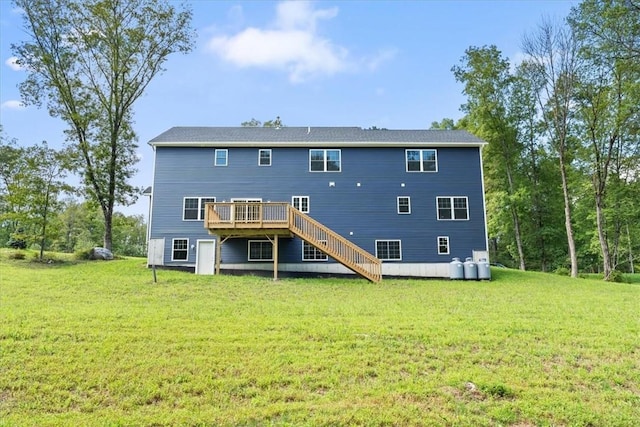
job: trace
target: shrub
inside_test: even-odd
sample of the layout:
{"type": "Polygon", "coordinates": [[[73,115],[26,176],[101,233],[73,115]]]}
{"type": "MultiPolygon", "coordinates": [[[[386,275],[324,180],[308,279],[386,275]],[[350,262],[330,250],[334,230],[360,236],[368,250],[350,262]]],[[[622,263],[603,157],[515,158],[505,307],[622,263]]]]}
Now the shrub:
{"type": "Polygon", "coordinates": [[[27,245],[25,240],[18,238],[11,237],[9,241],[7,242],[7,246],[13,249],[22,249],[22,250],[26,249],[27,245]]]}
{"type": "Polygon", "coordinates": [[[92,249],[82,249],[84,250],[79,250],[75,252],[74,253],[74,259],[79,260],[89,260],[91,259],[91,255],[92,249]]]}
{"type": "Polygon", "coordinates": [[[568,276],[570,275],[570,271],[568,268],[564,267],[559,267],[553,272],[556,274],[564,276],[568,276]]]}
{"type": "Polygon", "coordinates": [[[14,260],[23,260],[26,258],[26,254],[23,252],[13,252],[8,255],[8,258],[14,260]]]}
{"type": "Polygon", "coordinates": [[[623,273],[617,270],[613,270],[610,274],[609,276],[606,280],[610,282],[620,283],[624,283],[626,281],[623,273]]]}

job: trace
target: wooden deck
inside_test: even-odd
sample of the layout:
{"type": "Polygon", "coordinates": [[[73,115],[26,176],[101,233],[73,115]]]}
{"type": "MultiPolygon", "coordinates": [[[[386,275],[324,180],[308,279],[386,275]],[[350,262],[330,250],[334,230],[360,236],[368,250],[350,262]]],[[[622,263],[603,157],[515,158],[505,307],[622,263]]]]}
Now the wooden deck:
{"type": "Polygon", "coordinates": [[[217,202],[206,204],[204,227],[208,229],[209,233],[219,235],[216,262],[216,272],[219,272],[219,263],[221,248],[221,244],[229,238],[238,237],[266,236],[274,243],[274,278],[277,278],[277,245],[279,236],[297,236],[317,248],[356,273],[374,282],[382,280],[381,269],[381,261],[377,258],[307,215],[302,213],[285,202],[266,203],[252,202],[217,202]]]}

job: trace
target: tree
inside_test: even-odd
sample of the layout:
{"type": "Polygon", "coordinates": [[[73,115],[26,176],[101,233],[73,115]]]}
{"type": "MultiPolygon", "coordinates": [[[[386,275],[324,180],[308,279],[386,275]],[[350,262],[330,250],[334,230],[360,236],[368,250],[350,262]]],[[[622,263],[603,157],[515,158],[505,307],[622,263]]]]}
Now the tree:
{"type": "Polygon", "coordinates": [[[459,129],[459,128],[452,118],[443,118],[440,122],[434,121],[431,124],[430,129],[434,129],[434,130],[438,129],[443,130],[452,130],[459,129]]]}
{"type": "Polygon", "coordinates": [[[15,203],[16,196],[14,194],[16,190],[20,188],[20,181],[24,176],[19,174],[25,165],[24,149],[18,146],[15,139],[11,139],[5,136],[0,126],[0,219],[1,237],[0,244],[4,244],[17,237],[21,240],[21,236],[16,236],[20,229],[20,223],[17,217],[21,207],[15,203]]]}
{"type": "Polygon", "coordinates": [[[241,125],[243,127],[270,127],[279,128],[284,126],[281,121],[280,117],[278,115],[275,119],[262,122],[254,118],[248,121],[242,122],[241,125]]]}
{"type": "Polygon", "coordinates": [[[112,220],[115,204],[127,205],[134,200],[138,191],[128,183],[135,171],[136,155],[136,137],[133,127],[133,106],[154,77],[164,70],[163,65],[170,54],[176,52],[186,53],[192,49],[191,11],[187,9],[179,11],[166,0],[13,0],[24,12],[24,29],[28,39],[11,47],[19,62],[28,72],[28,78],[19,86],[25,103],[39,105],[46,99],[50,115],[63,119],[68,124],[67,137],[77,155],[76,168],[82,174],[85,194],[99,203],[104,219],[104,247],[112,249],[112,220]]]}
{"type": "Polygon", "coordinates": [[[614,198],[622,193],[618,190],[609,195],[612,186],[625,186],[626,182],[620,175],[620,167],[627,163],[624,158],[638,153],[638,124],[640,117],[637,107],[640,103],[640,52],[638,48],[640,41],[640,8],[627,1],[586,0],[577,7],[573,8],[568,20],[581,44],[579,53],[587,65],[582,70],[578,87],[576,112],[580,127],[580,137],[583,148],[580,159],[584,165],[585,174],[590,177],[595,208],[595,219],[604,275],[607,280],[617,264],[619,242],[628,219],[623,218],[628,210],[624,208],[624,200],[614,198]]]}
{"type": "Polygon", "coordinates": [[[521,228],[520,208],[521,200],[517,172],[517,164],[522,155],[522,147],[518,140],[517,130],[510,115],[511,94],[513,81],[508,60],[504,59],[496,46],[480,47],[470,47],[465,51],[465,55],[461,60],[462,65],[451,68],[457,81],[465,84],[464,92],[467,96],[467,103],[461,107],[467,114],[467,123],[471,131],[488,141],[489,145],[484,152],[485,164],[491,165],[487,170],[489,196],[501,200],[489,200],[488,204],[495,207],[493,211],[499,217],[500,211],[495,204],[504,205],[510,216],[509,221],[513,226],[513,233],[516,245],[519,268],[525,270],[526,266],[521,228]]]}
{"type": "Polygon", "coordinates": [[[52,213],[57,207],[59,194],[64,191],[69,192],[73,189],[64,182],[68,169],[68,154],[50,149],[44,141],[40,146],[35,146],[26,150],[26,170],[21,173],[29,174],[24,181],[29,185],[21,190],[26,192],[26,203],[29,209],[30,217],[33,222],[40,249],[39,257],[42,261],[47,239],[47,228],[52,213]]]}
{"type": "Polygon", "coordinates": [[[569,182],[569,168],[575,153],[575,147],[571,139],[572,110],[577,78],[579,71],[578,44],[571,30],[563,25],[543,20],[537,31],[526,35],[523,39],[522,45],[524,53],[528,56],[527,62],[538,84],[539,89],[537,97],[542,114],[542,120],[550,142],[558,157],[564,203],[565,224],[572,278],[578,276],[578,263],[572,218],[572,200],[569,182]]]}
{"type": "Polygon", "coordinates": [[[48,228],[52,213],[56,210],[59,195],[65,191],[71,191],[70,187],[63,182],[69,169],[67,160],[69,156],[61,151],[57,151],[49,148],[46,142],[30,147],[17,147],[14,141],[0,144],[0,175],[1,203],[0,220],[8,225],[15,240],[23,241],[36,242],[40,245],[40,260],[47,244],[48,228]]]}

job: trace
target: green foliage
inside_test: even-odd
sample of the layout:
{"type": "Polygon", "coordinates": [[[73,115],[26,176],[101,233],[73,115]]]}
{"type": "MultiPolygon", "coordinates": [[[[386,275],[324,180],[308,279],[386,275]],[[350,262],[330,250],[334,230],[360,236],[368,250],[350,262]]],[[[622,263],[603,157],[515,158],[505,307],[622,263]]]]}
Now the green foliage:
{"type": "Polygon", "coordinates": [[[623,273],[617,270],[613,270],[609,275],[609,276],[606,280],[617,283],[623,283],[626,281],[623,273]]]}
{"type": "Polygon", "coordinates": [[[0,313],[1,418],[6,425],[447,425],[476,426],[511,425],[637,425],[640,421],[636,348],[638,335],[637,310],[640,286],[571,279],[552,275],[495,268],[491,283],[438,280],[386,280],[377,286],[358,279],[273,280],[255,277],[201,276],[159,269],[156,285],[142,258],[100,263],[29,264],[8,260],[0,250],[2,306],[0,313]]]}
{"type": "Polygon", "coordinates": [[[92,247],[88,249],[84,249],[75,251],[73,254],[74,259],[79,260],[89,260],[91,256],[92,251],[92,247]]]}
{"type": "Polygon", "coordinates": [[[99,205],[104,219],[104,246],[111,250],[112,242],[112,219],[115,204],[126,205],[134,201],[140,191],[128,182],[135,172],[137,144],[133,124],[133,106],[153,78],[163,71],[163,66],[169,54],[191,51],[193,35],[190,28],[191,10],[178,11],[169,1],[153,0],[61,0],[53,3],[47,0],[14,0],[15,5],[23,11],[26,40],[12,47],[18,61],[28,72],[27,78],[20,86],[22,97],[27,104],[41,105],[46,100],[50,115],[62,118],[68,125],[67,135],[73,149],[71,159],[83,178],[83,193],[99,205]]]}

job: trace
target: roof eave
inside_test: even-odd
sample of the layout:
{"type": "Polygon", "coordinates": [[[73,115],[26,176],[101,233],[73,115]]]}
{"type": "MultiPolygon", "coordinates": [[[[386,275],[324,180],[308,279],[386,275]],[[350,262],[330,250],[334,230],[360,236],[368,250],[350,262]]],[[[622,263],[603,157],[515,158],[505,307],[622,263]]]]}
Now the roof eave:
{"type": "Polygon", "coordinates": [[[239,147],[246,148],[269,147],[267,148],[279,147],[309,148],[318,147],[368,147],[385,148],[389,147],[396,148],[400,146],[405,147],[479,147],[487,145],[487,142],[481,141],[473,142],[469,141],[465,142],[456,142],[452,141],[442,142],[396,141],[392,142],[387,141],[381,142],[332,142],[328,141],[308,142],[284,142],[280,141],[276,142],[257,142],[253,141],[229,142],[222,141],[216,142],[172,142],[168,141],[156,142],[150,141],[148,144],[154,147],[214,147],[235,148],[239,147]]]}

